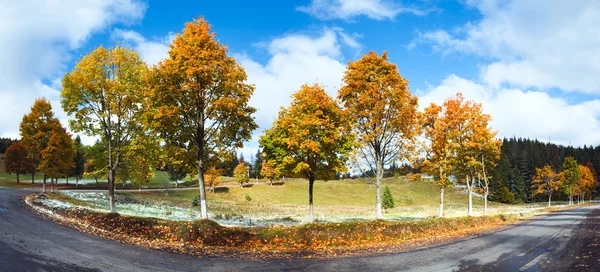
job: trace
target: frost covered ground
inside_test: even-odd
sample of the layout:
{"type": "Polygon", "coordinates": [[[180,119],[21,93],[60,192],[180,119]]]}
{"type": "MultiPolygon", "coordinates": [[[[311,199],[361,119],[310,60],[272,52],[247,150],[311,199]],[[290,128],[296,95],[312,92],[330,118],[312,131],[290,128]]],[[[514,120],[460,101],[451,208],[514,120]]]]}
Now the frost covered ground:
{"type": "MultiPolygon", "coordinates": [[[[153,202],[141,200],[126,196],[117,195],[117,212],[121,214],[145,217],[152,217],[170,220],[195,220],[200,219],[200,213],[198,209],[177,207],[158,202],[153,202]]],[[[74,207],[91,209],[98,211],[109,212],[109,206],[108,199],[106,193],[90,192],[72,192],[66,191],[61,193],[78,201],[74,202],[69,202],[52,199],[45,199],[41,200],[46,205],[50,207],[69,208],[74,207]]],[[[209,218],[224,226],[260,226],[283,225],[289,226],[301,224],[301,222],[286,218],[263,219],[259,220],[241,216],[226,216],[209,213],[209,218]]]]}
{"type": "MultiPolygon", "coordinates": [[[[199,209],[194,207],[188,208],[175,206],[170,203],[166,202],[135,198],[129,195],[121,195],[117,194],[117,212],[121,214],[145,217],[152,217],[170,220],[195,220],[199,219],[199,209]]],[[[92,192],[74,192],[66,191],[61,193],[71,198],[76,201],[64,201],[53,199],[43,199],[44,204],[50,207],[68,208],[73,207],[85,208],[105,212],[109,211],[108,199],[106,193],[92,192]]],[[[224,226],[262,226],[283,225],[287,226],[298,225],[306,223],[300,220],[285,216],[281,217],[266,217],[254,218],[247,216],[233,216],[221,214],[209,213],[209,218],[224,226]]],[[[533,204],[509,205],[489,207],[488,212],[489,215],[500,214],[510,214],[529,213],[543,210],[546,206],[545,203],[535,203],[533,204]]],[[[387,220],[396,221],[422,220],[430,217],[424,216],[415,210],[414,216],[407,216],[395,218],[387,218],[387,220]]],[[[339,222],[362,221],[370,220],[373,218],[355,217],[338,218],[329,218],[328,222],[339,222]]],[[[555,207],[564,206],[564,203],[556,203],[555,207]]]]}

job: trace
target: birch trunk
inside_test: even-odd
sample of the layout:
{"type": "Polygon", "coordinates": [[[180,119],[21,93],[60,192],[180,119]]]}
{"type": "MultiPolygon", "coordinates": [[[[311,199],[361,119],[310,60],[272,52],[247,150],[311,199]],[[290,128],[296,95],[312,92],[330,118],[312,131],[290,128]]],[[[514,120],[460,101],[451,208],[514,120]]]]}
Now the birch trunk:
{"type": "Polygon", "coordinates": [[[440,204],[439,213],[439,217],[443,217],[444,215],[444,193],[445,189],[446,188],[442,187],[440,189],[440,204]]]}
{"type": "Polygon", "coordinates": [[[467,180],[468,198],[468,216],[472,216],[472,192],[470,180],[468,174],[466,180],[467,180]]]}
{"type": "Polygon", "coordinates": [[[383,174],[383,167],[381,159],[378,155],[378,157],[376,160],[376,219],[381,219],[382,217],[381,194],[381,181],[383,174]]]}

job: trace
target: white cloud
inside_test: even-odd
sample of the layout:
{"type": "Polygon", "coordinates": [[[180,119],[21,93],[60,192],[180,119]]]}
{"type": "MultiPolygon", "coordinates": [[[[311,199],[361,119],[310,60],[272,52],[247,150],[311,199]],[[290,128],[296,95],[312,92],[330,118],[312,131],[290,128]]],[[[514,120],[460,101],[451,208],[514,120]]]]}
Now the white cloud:
{"type": "Polygon", "coordinates": [[[353,38],[354,43],[347,41],[341,33],[345,33],[340,29],[325,29],[321,34],[316,36],[301,34],[290,34],[272,40],[265,45],[270,55],[270,59],[263,65],[246,55],[235,55],[236,58],[246,70],[249,83],[255,84],[256,88],[250,104],[258,109],[255,117],[260,128],[253,134],[253,139],[248,145],[247,151],[252,150],[258,146],[258,136],[262,134],[263,130],[269,128],[277,116],[280,106],[287,106],[291,101],[291,94],[299,90],[301,85],[317,83],[322,84],[329,95],[336,98],[338,89],[341,85],[343,75],[346,65],[341,52],[342,46],[347,46],[353,48],[361,48],[360,44],[353,38]]]}
{"type": "Polygon", "coordinates": [[[538,91],[529,91],[513,88],[492,88],[451,74],[440,85],[424,91],[420,90],[419,103],[421,108],[428,106],[431,102],[440,103],[446,98],[458,92],[462,92],[467,99],[471,99],[482,103],[485,111],[493,116],[492,127],[499,132],[499,137],[517,137],[536,138],[545,142],[549,136],[552,142],[566,145],[571,144],[575,146],[596,145],[600,142],[600,100],[594,100],[574,104],[570,104],[563,98],[549,96],[547,93],[538,91]]]}
{"type": "Polygon", "coordinates": [[[169,45],[175,37],[175,34],[169,33],[166,37],[149,40],[144,37],[140,34],[134,31],[128,30],[116,29],[111,33],[111,38],[116,41],[123,42],[127,45],[130,45],[134,50],[138,52],[143,59],[150,65],[154,65],[164,58],[168,57],[169,45]]]}
{"type": "Polygon", "coordinates": [[[18,125],[23,115],[28,112],[35,99],[44,95],[52,102],[54,110],[65,126],[67,118],[58,103],[59,87],[58,81],[65,71],[67,61],[71,60],[70,51],[80,47],[91,34],[104,30],[108,26],[118,23],[129,24],[136,23],[144,16],[146,5],[135,0],[120,1],[116,0],[93,0],[88,1],[72,0],[68,1],[0,1],[0,17],[2,21],[0,28],[0,81],[0,137],[18,137],[18,125]]]}
{"type": "Polygon", "coordinates": [[[557,88],[567,91],[576,91],[596,94],[600,94],[600,53],[600,35],[597,34],[600,23],[600,2],[595,0],[565,1],[532,0],[528,1],[480,1],[474,0],[467,3],[472,7],[478,9],[482,16],[481,20],[475,23],[469,23],[455,30],[439,30],[422,33],[416,42],[420,43],[424,42],[433,44],[434,48],[445,52],[461,52],[470,53],[491,60],[491,64],[481,70],[481,79],[486,83],[496,88],[505,84],[521,88],[535,87],[540,89],[557,88]]]}
{"type": "Polygon", "coordinates": [[[312,0],[309,6],[297,6],[297,10],[304,12],[323,20],[334,19],[339,19],[348,20],[360,16],[365,16],[372,19],[379,20],[385,20],[383,19],[393,20],[399,13],[410,13],[416,15],[423,15],[428,12],[414,8],[405,7],[390,0],[312,0]]]}

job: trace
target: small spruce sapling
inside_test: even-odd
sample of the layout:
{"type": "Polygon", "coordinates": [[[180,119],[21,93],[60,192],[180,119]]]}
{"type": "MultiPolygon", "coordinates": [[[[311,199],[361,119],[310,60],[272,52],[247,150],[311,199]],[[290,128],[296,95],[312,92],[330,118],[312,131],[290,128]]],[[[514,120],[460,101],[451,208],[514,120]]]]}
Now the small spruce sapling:
{"type": "Polygon", "coordinates": [[[383,193],[382,200],[382,207],[385,209],[390,209],[395,207],[395,205],[390,188],[386,185],[383,193]]]}

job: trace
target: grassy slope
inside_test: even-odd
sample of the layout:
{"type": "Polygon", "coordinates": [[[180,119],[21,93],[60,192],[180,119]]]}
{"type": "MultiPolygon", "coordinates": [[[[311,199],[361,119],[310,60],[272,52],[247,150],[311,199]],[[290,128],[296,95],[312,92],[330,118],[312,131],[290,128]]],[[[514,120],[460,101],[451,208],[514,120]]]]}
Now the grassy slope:
{"type": "MultiPolygon", "coordinates": [[[[229,187],[228,192],[214,193],[207,193],[209,211],[219,215],[228,216],[244,216],[261,219],[290,217],[299,220],[306,220],[308,197],[308,182],[301,180],[288,180],[283,186],[270,186],[266,184],[256,184],[249,188],[229,187]],[[252,197],[251,202],[245,199],[246,194],[252,197]]],[[[362,180],[347,180],[343,181],[316,181],[314,191],[314,201],[316,217],[322,220],[335,220],[357,218],[373,218],[375,203],[375,185],[362,180]]],[[[439,189],[432,184],[424,181],[414,182],[406,182],[404,177],[384,179],[384,184],[389,185],[393,195],[396,207],[385,212],[384,217],[390,219],[407,219],[438,216],[439,203],[439,189]]],[[[171,191],[167,196],[162,192],[142,193],[128,193],[133,197],[162,202],[168,205],[173,205],[190,208],[192,199],[197,195],[198,191],[191,191],[171,191]]],[[[446,216],[451,217],[466,215],[467,205],[467,197],[466,193],[457,189],[447,189],[445,195],[445,204],[446,216]]],[[[497,203],[489,203],[489,213],[494,214],[525,210],[525,205],[508,205],[497,203]]],[[[474,211],[475,215],[482,214],[483,200],[474,196],[474,211]]]]}

